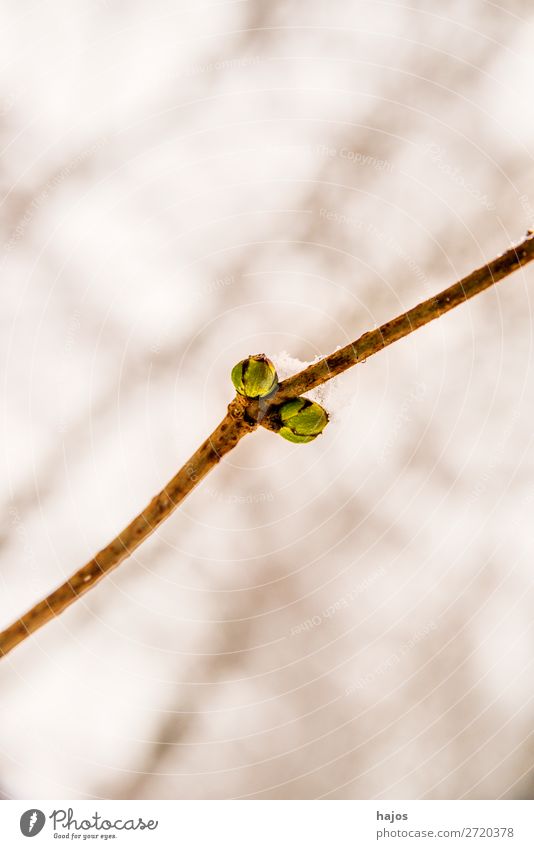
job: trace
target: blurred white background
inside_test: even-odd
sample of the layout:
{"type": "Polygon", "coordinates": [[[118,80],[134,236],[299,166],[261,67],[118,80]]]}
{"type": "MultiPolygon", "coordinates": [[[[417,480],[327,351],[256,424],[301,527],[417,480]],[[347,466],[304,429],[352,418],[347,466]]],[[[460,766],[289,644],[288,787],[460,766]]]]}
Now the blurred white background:
{"type": "MultiPolygon", "coordinates": [[[[2,628],[91,557],[149,501],[221,418],[232,395],[231,365],[250,353],[266,352],[285,374],[417,303],[518,241],[534,222],[534,113],[532,109],[534,10],[528,0],[423,2],[416,0],[165,2],[5,0],[0,38],[1,320],[0,614],[2,628]]],[[[459,798],[530,797],[534,786],[533,613],[533,269],[528,269],[347,373],[324,392],[333,420],[324,436],[307,446],[292,445],[263,430],[246,439],[132,559],[0,664],[0,787],[6,798],[459,798]]]]}

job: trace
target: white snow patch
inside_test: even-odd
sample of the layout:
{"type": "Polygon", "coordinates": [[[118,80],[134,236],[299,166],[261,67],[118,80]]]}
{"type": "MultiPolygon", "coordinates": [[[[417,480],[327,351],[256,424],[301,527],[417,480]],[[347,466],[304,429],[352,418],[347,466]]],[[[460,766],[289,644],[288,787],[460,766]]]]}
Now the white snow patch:
{"type": "MultiPolygon", "coordinates": [[[[354,393],[350,391],[344,375],[339,375],[305,394],[310,399],[322,405],[328,412],[332,421],[340,422],[351,408],[354,401],[354,393]]],[[[280,382],[322,359],[326,355],[320,355],[308,362],[293,357],[284,350],[273,357],[280,382]]],[[[337,346],[337,350],[343,346],[337,346]]]]}

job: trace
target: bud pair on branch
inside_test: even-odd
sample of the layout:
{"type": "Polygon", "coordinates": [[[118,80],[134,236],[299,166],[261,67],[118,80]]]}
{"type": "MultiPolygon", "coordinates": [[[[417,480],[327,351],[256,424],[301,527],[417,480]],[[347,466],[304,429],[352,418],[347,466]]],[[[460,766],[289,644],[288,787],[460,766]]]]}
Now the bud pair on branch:
{"type": "Polygon", "coordinates": [[[295,397],[278,405],[270,401],[279,386],[275,365],[263,354],[250,356],[234,366],[231,373],[232,381],[239,395],[245,399],[258,401],[258,422],[269,429],[273,430],[290,442],[299,443],[307,443],[313,441],[324,429],[328,422],[328,414],[320,405],[304,397],[295,397]],[[261,415],[262,407],[265,414],[261,415]]]}
{"type": "Polygon", "coordinates": [[[304,394],[409,334],[498,282],[534,259],[534,232],[530,231],[523,241],[446,289],[326,357],[278,384],[275,366],[263,355],[252,356],[236,365],[232,371],[232,379],[237,392],[221,422],[165,487],[129,525],[91,560],[48,596],[0,633],[0,657],[6,655],[31,634],[62,612],[131,554],[178,506],[196,486],[242,438],[256,429],[260,425],[274,431],[292,442],[307,443],[314,440],[328,423],[328,414],[323,408],[303,397],[304,394]]]}

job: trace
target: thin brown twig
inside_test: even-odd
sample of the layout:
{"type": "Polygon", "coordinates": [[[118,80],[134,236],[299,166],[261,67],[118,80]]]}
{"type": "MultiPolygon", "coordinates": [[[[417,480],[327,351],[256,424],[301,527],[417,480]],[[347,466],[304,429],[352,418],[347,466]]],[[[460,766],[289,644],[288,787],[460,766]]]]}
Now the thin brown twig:
{"type": "Polygon", "coordinates": [[[242,437],[258,426],[244,415],[245,406],[244,399],[236,398],[229,405],[227,414],[211,434],[159,494],[155,496],[143,511],[89,562],[73,574],[69,579],[10,626],[0,633],[0,657],[5,655],[35,631],[62,612],[129,556],[176,508],[192,490],[237,443],[242,437]]]}
{"type": "Polygon", "coordinates": [[[277,408],[282,402],[312,389],[364,360],[493,285],[534,259],[534,232],[530,231],[522,242],[443,291],[377,328],[364,334],[358,339],[282,382],[275,393],[260,402],[247,400],[238,395],[229,405],[227,413],[222,421],[166,486],[128,526],[90,561],[70,577],[67,581],[0,633],[0,657],[5,655],[34,632],[62,612],[129,556],[178,506],[194,488],[240,440],[260,424],[269,429],[278,429],[277,408]]]}
{"type": "Polygon", "coordinates": [[[498,282],[534,259],[534,231],[529,231],[524,240],[489,263],[475,270],[465,277],[441,292],[377,328],[364,334],[360,338],[285,380],[280,385],[276,398],[277,403],[308,391],[348,369],[442,315],[498,282]]]}

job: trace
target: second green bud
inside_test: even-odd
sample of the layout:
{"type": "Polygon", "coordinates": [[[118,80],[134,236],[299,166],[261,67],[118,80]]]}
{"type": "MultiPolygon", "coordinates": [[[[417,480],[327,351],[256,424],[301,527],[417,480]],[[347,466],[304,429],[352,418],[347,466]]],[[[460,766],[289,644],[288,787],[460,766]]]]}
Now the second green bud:
{"type": "Polygon", "coordinates": [[[307,443],[315,439],[324,429],[328,423],[328,415],[322,406],[304,397],[297,397],[286,402],[280,408],[279,413],[282,426],[278,432],[283,438],[295,443],[307,443]]]}

